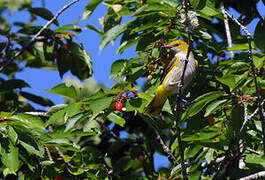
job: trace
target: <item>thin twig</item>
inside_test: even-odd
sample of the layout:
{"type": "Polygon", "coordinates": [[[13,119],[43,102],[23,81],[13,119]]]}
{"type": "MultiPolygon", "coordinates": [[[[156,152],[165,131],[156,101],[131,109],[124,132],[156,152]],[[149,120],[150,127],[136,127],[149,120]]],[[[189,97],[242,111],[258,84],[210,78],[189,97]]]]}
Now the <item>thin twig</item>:
{"type": "Polygon", "coordinates": [[[132,139],[122,139],[118,136],[112,131],[98,118],[94,119],[99,123],[102,128],[115,139],[120,142],[128,144],[138,143],[139,144],[143,141],[139,138],[134,140],[132,139]]]}
{"type": "Polygon", "coordinates": [[[171,161],[175,162],[176,160],[175,156],[173,155],[168,147],[164,142],[157,130],[155,130],[156,137],[163,149],[163,150],[168,157],[170,161],[171,161]]]}
{"type": "Polygon", "coordinates": [[[265,171],[263,171],[256,173],[245,177],[238,179],[241,180],[246,180],[257,179],[263,177],[265,177],[265,171]]]}
{"type": "Polygon", "coordinates": [[[0,67],[0,71],[1,71],[16,58],[22,54],[37,38],[37,37],[42,34],[41,33],[57,19],[60,14],[68,8],[75,3],[79,1],[80,0],[73,0],[73,1],[64,6],[64,7],[57,12],[55,16],[42,27],[37,34],[35,34],[33,38],[26,43],[20,50],[16,52],[14,56],[13,56],[9,59],[7,60],[5,64],[4,64],[0,67]]]}
{"type": "Polygon", "coordinates": [[[228,17],[237,24],[238,24],[247,36],[249,48],[248,52],[249,54],[249,59],[253,76],[254,76],[254,80],[257,97],[258,108],[259,120],[261,121],[262,127],[262,133],[263,139],[262,137],[263,145],[263,149],[265,155],[265,122],[262,105],[261,104],[261,95],[259,91],[258,91],[259,89],[257,79],[257,73],[255,72],[254,61],[253,63],[252,47],[251,43],[252,39],[252,37],[250,33],[245,26],[244,26],[236,19],[232,16],[226,11],[225,10],[225,15],[226,13],[228,17]]]}
{"type": "Polygon", "coordinates": [[[45,149],[48,157],[50,161],[53,161],[51,154],[48,147],[46,146],[44,146],[45,149]]]}
{"type": "MultiPolygon", "coordinates": [[[[59,148],[55,146],[55,148],[59,155],[63,160],[65,164],[66,164],[70,167],[73,168],[74,167],[70,162],[66,162],[65,160],[65,156],[59,148]]],[[[49,131],[52,132],[53,132],[53,129],[50,125],[49,127],[49,131]]]]}
{"type": "Polygon", "coordinates": [[[248,148],[250,149],[247,149],[249,152],[262,156],[263,154],[264,153],[248,148]]]}
{"type": "MultiPolygon", "coordinates": [[[[224,18],[224,22],[226,34],[228,46],[228,48],[231,48],[232,46],[232,42],[231,33],[228,20],[227,17],[227,13],[226,15],[225,10],[223,2],[220,3],[222,13],[223,13],[225,20],[224,18]]],[[[233,51],[230,51],[230,56],[233,60],[234,55],[233,51]]]]}
{"type": "MultiPolygon", "coordinates": [[[[243,130],[246,126],[249,121],[258,113],[259,109],[260,108],[256,108],[256,110],[250,115],[248,115],[248,110],[246,102],[243,101],[242,103],[244,108],[244,121],[242,126],[239,132],[239,136],[243,130]]],[[[263,100],[261,104],[262,108],[265,102],[265,100],[263,100]]]]}

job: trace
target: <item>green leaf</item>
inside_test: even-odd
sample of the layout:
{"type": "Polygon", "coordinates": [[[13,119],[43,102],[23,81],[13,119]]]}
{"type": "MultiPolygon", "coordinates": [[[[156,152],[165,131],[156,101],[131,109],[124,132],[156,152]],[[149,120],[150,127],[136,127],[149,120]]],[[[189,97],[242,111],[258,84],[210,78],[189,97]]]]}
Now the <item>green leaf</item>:
{"type": "Polygon", "coordinates": [[[75,43],[73,44],[71,44],[70,49],[72,58],[71,65],[71,73],[76,76],[81,80],[84,80],[92,75],[92,61],[90,56],[87,51],[85,51],[82,47],[75,43]]]}
{"type": "Polygon", "coordinates": [[[25,98],[35,103],[39,104],[43,106],[50,106],[54,105],[52,101],[46,98],[44,98],[40,96],[36,95],[26,92],[20,91],[20,94],[25,98]]]}
{"type": "MultiPolygon", "coordinates": [[[[27,143],[23,141],[19,140],[19,144],[25,148],[29,154],[33,154],[39,156],[39,157],[43,157],[45,151],[44,150],[43,146],[42,146],[39,142],[37,147],[35,147],[31,144],[27,143]]],[[[34,142],[35,144],[37,143],[35,142],[34,142]]]]}
{"type": "Polygon", "coordinates": [[[122,72],[126,70],[127,61],[122,59],[120,60],[118,60],[113,63],[112,63],[110,76],[112,77],[113,76],[117,76],[117,75],[122,73],[122,72]]]}
{"type": "Polygon", "coordinates": [[[191,105],[187,112],[186,116],[185,117],[187,118],[193,116],[199,112],[210,102],[222,96],[223,94],[224,96],[224,92],[222,91],[213,91],[215,92],[210,92],[200,96],[195,99],[195,103],[191,105]]]}
{"type": "Polygon", "coordinates": [[[122,45],[121,43],[118,49],[117,48],[116,54],[120,54],[124,51],[138,42],[139,38],[134,38],[136,39],[131,39],[127,41],[122,42],[122,45]]]}
{"type": "Polygon", "coordinates": [[[53,113],[50,117],[48,121],[46,121],[45,126],[46,127],[55,122],[59,119],[63,117],[66,113],[69,117],[71,117],[81,112],[81,104],[79,103],[73,103],[61,109],[56,112],[53,113]]]}
{"type": "Polygon", "coordinates": [[[259,69],[262,68],[265,60],[265,56],[263,56],[253,55],[253,60],[255,67],[259,69]]]}
{"type": "Polygon", "coordinates": [[[113,100],[113,97],[105,97],[91,101],[90,102],[89,107],[93,112],[93,114],[97,114],[101,111],[105,110],[105,109],[109,108],[110,105],[113,100]]]}
{"type": "Polygon", "coordinates": [[[61,78],[63,78],[63,76],[69,69],[70,71],[71,63],[71,57],[69,53],[68,54],[68,50],[64,50],[63,48],[60,48],[58,57],[57,58],[57,67],[61,78]]]}
{"type": "Polygon", "coordinates": [[[244,119],[244,108],[242,106],[238,105],[236,105],[232,110],[231,114],[231,118],[228,118],[227,134],[228,138],[233,139],[237,136],[239,131],[242,126],[244,119]]]}
{"type": "Polygon", "coordinates": [[[16,89],[16,88],[20,88],[20,89],[24,87],[30,87],[25,81],[17,79],[14,79],[5,81],[1,84],[0,85],[0,91],[6,91],[16,89]]]}
{"type": "MultiPolygon", "coordinates": [[[[46,20],[51,20],[54,16],[48,9],[42,8],[30,8],[27,10],[31,13],[41,17],[46,20]]],[[[56,20],[52,22],[54,23],[54,24],[58,26],[59,26],[59,24],[57,20],[56,20]]]]}
{"type": "Polygon", "coordinates": [[[137,97],[139,98],[133,98],[128,100],[125,105],[126,106],[126,110],[129,111],[133,111],[138,110],[136,111],[142,112],[144,108],[147,104],[148,100],[144,99],[137,97]]]}
{"type": "Polygon", "coordinates": [[[105,33],[104,32],[96,28],[95,26],[91,25],[87,25],[86,24],[85,29],[90,29],[94,31],[99,35],[101,36],[105,33]]]}
{"type": "Polygon", "coordinates": [[[84,10],[82,20],[88,19],[93,12],[96,8],[103,0],[91,0],[87,5],[84,10]]]}
{"type": "Polygon", "coordinates": [[[261,21],[263,20],[260,20],[257,25],[254,33],[254,42],[257,47],[263,51],[265,51],[265,45],[264,41],[265,37],[265,20],[261,21]]]}
{"type": "Polygon", "coordinates": [[[16,132],[12,126],[8,126],[6,127],[7,131],[7,134],[11,142],[15,145],[16,145],[18,138],[18,136],[16,132]]]}
{"type": "Polygon", "coordinates": [[[120,34],[127,30],[128,26],[132,23],[131,22],[127,22],[122,24],[117,25],[110,29],[103,35],[102,40],[100,43],[100,51],[102,51],[104,47],[112,41],[116,39],[120,34]]]}
{"type": "Polygon", "coordinates": [[[235,51],[244,50],[248,50],[249,48],[249,47],[248,43],[244,43],[246,44],[238,44],[232,47],[227,49],[227,51],[235,51]]]}
{"type": "Polygon", "coordinates": [[[265,160],[264,156],[262,156],[254,154],[247,154],[245,160],[246,163],[261,165],[265,168],[265,160]]]}
{"type": "Polygon", "coordinates": [[[14,146],[14,145],[9,139],[5,138],[1,138],[0,140],[1,146],[1,160],[4,165],[12,172],[10,173],[16,174],[17,170],[18,171],[20,164],[20,162],[18,156],[18,147],[14,146]]]}
{"type": "Polygon", "coordinates": [[[69,129],[73,128],[77,121],[81,119],[83,116],[83,114],[79,113],[81,114],[74,115],[73,117],[69,118],[65,129],[64,132],[68,131],[69,129]]]}
{"type": "Polygon", "coordinates": [[[221,12],[220,10],[215,8],[215,1],[210,0],[206,0],[206,4],[205,5],[199,12],[200,12],[206,15],[211,17],[212,16],[222,17],[221,12]]]}
{"type": "Polygon", "coordinates": [[[48,140],[45,142],[46,144],[58,146],[59,145],[71,145],[71,142],[66,138],[55,138],[57,139],[48,140]]]}
{"type": "Polygon", "coordinates": [[[115,123],[116,124],[121,125],[119,126],[123,127],[126,121],[125,120],[125,119],[113,113],[110,113],[107,117],[108,120],[115,123]]]}
{"type": "Polygon", "coordinates": [[[216,78],[217,80],[222,83],[226,85],[230,88],[230,92],[231,91],[236,87],[236,81],[234,76],[230,75],[231,76],[217,77],[216,78]]]}
{"type": "Polygon", "coordinates": [[[232,102],[226,99],[223,100],[218,100],[213,102],[207,106],[206,111],[204,115],[204,117],[206,117],[220,109],[222,109],[222,108],[232,102]]]}
{"type": "Polygon", "coordinates": [[[124,156],[122,157],[117,161],[115,162],[114,167],[116,169],[121,172],[125,171],[132,167],[133,165],[133,159],[132,161],[131,157],[128,156],[124,156]]]}
{"type": "Polygon", "coordinates": [[[38,129],[43,130],[45,129],[44,124],[40,117],[28,114],[16,114],[18,115],[14,115],[9,119],[16,121],[14,122],[18,121],[19,124],[17,125],[23,125],[30,128],[34,129],[38,129]]]}
{"type": "Polygon", "coordinates": [[[49,92],[55,94],[64,96],[69,98],[76,99],[77,99],[77,93],[74,87],[73,86],[67,87],[65,83],[61,83],[63,84],[60,84],[54,87],[50,90],[46,90],[46,92],[49,92]]]}
{"type": "Polygon", "coordinates": [[[53,31],[56,33],[66,33],[67,31],[71,31],[80,32],[82,29],[79,27],[75,25],[71,24],[66,24],[68,25],[65,25],[53,31]]]}
{"type": "Polygon", "coordinates": [[[205,6],[205,2],[207,1],[203,0],[190,0],[190,4],[191,3],[193,8],[196,9],[201,9],[205,6]]]}

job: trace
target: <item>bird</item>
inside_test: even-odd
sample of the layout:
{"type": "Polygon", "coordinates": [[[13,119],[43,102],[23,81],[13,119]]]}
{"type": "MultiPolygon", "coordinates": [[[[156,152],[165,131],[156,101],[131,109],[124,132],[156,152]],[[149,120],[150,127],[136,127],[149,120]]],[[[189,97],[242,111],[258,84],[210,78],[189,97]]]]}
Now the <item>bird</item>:
{"type": "MultiPolygon", "coordinates": [[[[172,52],[176,54],[165,69],[163,78],[160,84],[156,90],[155,95],[151,102],[144,108],[143,113],[143,114],[148,115],[155,116],[159,116],[165,102],[166,102],[167,98],[173,95],[178,93],[181,86],[181,80],[184,68],[186,56],[187,56],[188,49],[188,45],[185,41],[178,39],[180,40],[174,40],[169,44],[162,47],[166,48],[170,48],[172,52]]],[[[190,52],[188,63],[186,67],[183,84],[184,84],[182,88],[183,89],[187,86],[192,79],[198,67],[198,61],[194,58],[192,53],[190,52]]]]}

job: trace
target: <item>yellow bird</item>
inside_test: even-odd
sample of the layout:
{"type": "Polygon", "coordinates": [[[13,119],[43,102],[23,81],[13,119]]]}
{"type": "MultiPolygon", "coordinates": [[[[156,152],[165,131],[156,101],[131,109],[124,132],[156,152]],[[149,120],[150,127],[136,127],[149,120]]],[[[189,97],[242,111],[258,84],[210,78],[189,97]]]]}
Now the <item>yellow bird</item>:
{"type": "MultiPolygon", "coordinates": [[[[180,85],[181,85],[181,77],[183,73],[185,62],[186,57],[188,49],[188,44],[185,42],[181,40],[176,40],[167,45],[163,47],[168,48],[170,48],[175,54],[174,58],[171,61],[165,70],[164,74],[165,74],[164,78],[161,83],[156,90],[155,95],[153,99],[144,110],[143,112],[144,114],[148,114],[152,116],[158,116],[160,113],[167,98],[172,95],[178,93],[180,85]]],[[[189,58],[184,77],[184,85],[182,89],[184,89],[189,83],[191,81],[194,74],[198,66],[198,63],[190,52],[189,58]]]]}

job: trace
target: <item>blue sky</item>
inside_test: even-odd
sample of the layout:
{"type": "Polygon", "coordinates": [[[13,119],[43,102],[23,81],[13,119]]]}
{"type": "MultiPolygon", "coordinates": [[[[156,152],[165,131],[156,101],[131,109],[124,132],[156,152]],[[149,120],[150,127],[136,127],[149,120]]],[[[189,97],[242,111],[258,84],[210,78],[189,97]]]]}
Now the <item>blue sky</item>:
{"type": "MultiPolygon", "coordinates": [[[[123,58],[127,59],[136,55],[133,47],[124,52],[122,55],[116,55],[116,50],[119,42],[115,40],[114,46],[108,45],[100,54],[99,49],[99,45],[101,38],[98,34],[93,31],[89,30],[85,30],[79,35],[75,37],[75,41],[83,44],[85,48],[91,56],[93,63],[93,78],[99,83],[105,84],[109,88],[113,83],[109,76],[110,74],[111,64],[116,60],[123,58]]],[[[50,89],[58,84],[62,83],[64,81],[60,77],[58,71],[52,71],[36,69],[25,69],[24,71],[17,73],[16,78],[25,80],[26,82],[30,84],[31,88],[25,88],[25,92],[26,91],[46,97],[52,100],[56,104],[63,103],[63,99],[59,96],[49,93],[45,92],[46,89],[50,89]]],[[[58,19],[60,26],[74,23],[74,21],[77,21],[82,14],[84,8],[89,1],[87,0],[80,0],[60,15],[58,19]]],[[[92,15],[88,20],[82,21],[77,25],[83,27],[88,24],[92,24],[98,28],[100,28],[98,18],[100,18],[106,13],[107,7],[101,4],[92,15]]],[[[69,0],[45,0],[46,8],[53,12],[54,14],[59,10],[65,5],[71,1],[69,0]]],[[[28,14],[24,12],[17,12],[9,19],[12,21],[24,21],[29,18],[28,14]]],[[[156,167],[167,164],[167,158],[165,157],[156,155],[155,160],[156,167]]],[[[265,17],[265,8],[261,0],[258,5],[258,9],[262,16],[265,17]]],[[[248,28],[253,35],[255,26],[258,21],[256,18],[248,27],[248,28]]],[[[35,1],[33,5],[35,7],[41,7],[41,0],[33,0],[35,1]]],[[[47,22],[39,18],[36,24],[39,25],[43,25],[47,22]]],[[[234,17],[238,17],[238,13],[233,10],[229,11],[236,16],[234,17]]],[[[41,106],[37,105],[33,103],[36,108],[45,109],[41,106]]],[[[64,77],[71,76],[71,73],[66,73],[64,77]]],[[[56,28],[56,26],[52,24],[51,28],[56,28]]]]}

